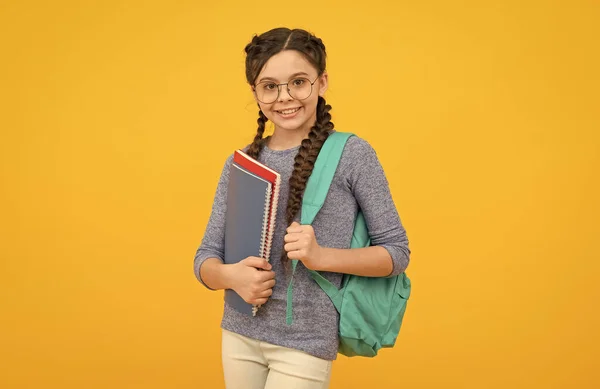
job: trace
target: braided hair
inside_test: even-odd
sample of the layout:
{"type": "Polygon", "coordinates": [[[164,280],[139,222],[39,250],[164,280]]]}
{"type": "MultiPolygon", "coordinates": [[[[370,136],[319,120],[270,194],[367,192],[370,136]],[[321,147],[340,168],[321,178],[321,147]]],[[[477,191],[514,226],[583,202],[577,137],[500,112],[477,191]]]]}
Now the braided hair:
{"type": "MultiPolygon", "coordinates": [[[[253,86],[256,79],[268,60],[274,55],[284,50],[295,50],[299,52],[318,70],[319,76],[325,71],[326,61],[326,52],[325,47],[321,39],[306,31],[301,29],[276,28],[253,38],[245,47],[246,57],[246,77],[249,84],[253,86]]],[[[331,106],[327,104],[324,98],[319,95],[316,111],[316,120],[309,133],[307,138],[303,140],[294,161],[293,171],[289,181],[289,193],[286,211],[286,221],[289,226],[294,220],[301,208],[303,194],[308,180],[313,170],[315,162],[323,145],[334,125],[331,121],[331,106]]],[[[263,137],[267,118],[259,108],[258,128],[253,141],[247,150],[247,154],[252,158],[257,159],[265,144],[263,137]]],[[[282,251],[282,260],[286,262],[287,256],[285,250],[282,251]]]]}

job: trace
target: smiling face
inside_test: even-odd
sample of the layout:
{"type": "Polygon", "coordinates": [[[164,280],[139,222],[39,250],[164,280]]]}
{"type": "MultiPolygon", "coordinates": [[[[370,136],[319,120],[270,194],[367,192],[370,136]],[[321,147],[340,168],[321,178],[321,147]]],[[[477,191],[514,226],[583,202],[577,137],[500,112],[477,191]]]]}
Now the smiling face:
{"type": "Polygon", "coordinates": [[[274,123],[276,131],[300,131],[307,134],[316,121],[316,109],[319,96],[323,95],[327,88],[327,74],[325,73],[319,76],[317,69],[300,53],[294,50],[284,50],[274,55],[268,60],[256,79],[255,84],[257,91],[255,97],[256,99],[259,87],[263,91],[270,90],[277,94],[277,84],[285,84],[290,82],[292,92],[291,96],[286,85],[279,85],[279,95],[273,103],[265,104],[257,99],[260,108],[267,118],[274,123]],[[307,98],[300,100],[294,97],[304,98],[304,94],[293,92],[309,88],[313,80],[312,91],[307,98]],[[309,81],[301,81],[302,77],[309,81]]]}

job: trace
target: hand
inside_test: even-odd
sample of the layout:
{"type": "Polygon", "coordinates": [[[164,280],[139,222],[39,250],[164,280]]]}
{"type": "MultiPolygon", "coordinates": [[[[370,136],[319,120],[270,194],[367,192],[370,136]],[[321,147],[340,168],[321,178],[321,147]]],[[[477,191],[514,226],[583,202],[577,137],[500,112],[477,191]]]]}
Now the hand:
{"type": "Polygon", "coordinates": [[[309,269],[314,270],[318,270],[322,265],[322,247],[317,243],[313,227],[309,225],[301,225],[294,221],[287,229],[287,233],[284,238],[285,245],[284,249],[287,253],[288,258],[299,260],[309,269]]]}
{"type": "Polygon", "coordinates": [[[264,305],[268,299],[272,294],[272,289],[275,284],[275,273],[271,271],[272,265],[268,263],[265,259],[257,257],[248,257],[243,260],[231,266],[231,288],[244,299],[247,303],[254,305],[264,305]]]}

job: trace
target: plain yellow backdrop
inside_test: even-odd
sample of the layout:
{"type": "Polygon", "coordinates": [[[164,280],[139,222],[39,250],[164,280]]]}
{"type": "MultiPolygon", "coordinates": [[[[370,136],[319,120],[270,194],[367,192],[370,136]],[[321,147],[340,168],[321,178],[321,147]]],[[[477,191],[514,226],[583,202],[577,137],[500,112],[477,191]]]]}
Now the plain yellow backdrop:
{"type": "Polygon", "coordinates": [[[331,388],[600,388],[598,302],[600,165],[599,74],[600,9],[596,1],[372,1],[352,4],[346,1],[261,2],[149,1],[10,1],[0,2],[0,158],[1,162],[0,285],[0,388],[223,388],[219,341],[222,293],[206,291],[193,277],[193,257],[203,235],[219,173],[228,154],[252,141],[258,112],[244,78],[243,49],[253,34],[281,25],[306,28],[320,36],[328,47],[330,86],[327,96],[337,130],[357,132],[376,148],[414,251],[408,273],[415,285],[397,346],[372,360],[340,358],[335,364],[331,388]]]}

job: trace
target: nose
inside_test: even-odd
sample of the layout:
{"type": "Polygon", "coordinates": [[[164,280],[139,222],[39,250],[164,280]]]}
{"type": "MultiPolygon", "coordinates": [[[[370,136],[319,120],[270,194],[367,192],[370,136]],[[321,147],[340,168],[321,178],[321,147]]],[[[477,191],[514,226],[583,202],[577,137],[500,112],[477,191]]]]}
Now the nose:
{"type": "Polygon", "coordinates": [[[283,102],[281,101],[286,101],[293,100],[293,97],[290,95],[288,85],[286,84],[282,84],[284,85],[279,85],[279,92],[278,101],[283,102]]]}

